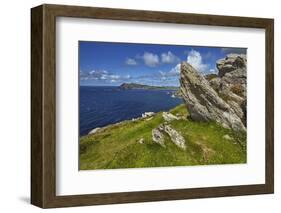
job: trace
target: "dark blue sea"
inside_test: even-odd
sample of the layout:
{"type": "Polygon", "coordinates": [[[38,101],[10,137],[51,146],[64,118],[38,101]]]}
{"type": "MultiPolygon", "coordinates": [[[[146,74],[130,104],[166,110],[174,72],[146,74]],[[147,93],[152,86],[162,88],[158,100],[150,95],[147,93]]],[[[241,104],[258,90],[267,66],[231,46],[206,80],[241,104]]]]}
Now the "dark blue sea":
{"type": "Polygon", "coordinates": [[[154,90],[134,89],[126,90],[115,87],[102,87],[80,86],[80,110],[79,114],[80,118],[80,136],[86,135],[91,130],[97,127],[102,127],[107,125],[134,118],[140,117],[143,112],[153,112],[166,111],[182,103],[182,99],[178,98],[171,98],[173,90],[154,90]]]}

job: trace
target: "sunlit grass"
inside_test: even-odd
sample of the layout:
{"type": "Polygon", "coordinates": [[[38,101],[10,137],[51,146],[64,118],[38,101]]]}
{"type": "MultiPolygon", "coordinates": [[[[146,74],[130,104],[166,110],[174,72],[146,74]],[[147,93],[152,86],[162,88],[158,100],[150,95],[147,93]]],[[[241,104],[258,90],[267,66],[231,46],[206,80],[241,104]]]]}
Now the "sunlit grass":
{"type": "Polygon", "coordinates": [[[157,113],[151,120],[142,119],[140,120],[123,122],[117,125],[109,126],[106,130],[90,135],[84,136],[80,138],[80,170],[95,169],[137,168],[148,167],[181,166],[196,165],[225,164],[242,163],[246,163],[246,133],[242,132],[236,133],[215,123],[204,123],[191,121],[188,117],[188,113],[185,106],[182,104],[169,111],[174,114],[184,119],[179,120],[175,120],[170,123],[172,127],[182,134],[186,141],[187,150],[183,150],[179,148],[171,142],[168,136],[165,136],[165,148],[153,142],[151,134],[152,129],[164,122],[161,112],[157,113]],[[143,144],[137,143],[141,138],[145,139],[143,144]],[[227,134],[231,139],[225,137],[227,134]]]}

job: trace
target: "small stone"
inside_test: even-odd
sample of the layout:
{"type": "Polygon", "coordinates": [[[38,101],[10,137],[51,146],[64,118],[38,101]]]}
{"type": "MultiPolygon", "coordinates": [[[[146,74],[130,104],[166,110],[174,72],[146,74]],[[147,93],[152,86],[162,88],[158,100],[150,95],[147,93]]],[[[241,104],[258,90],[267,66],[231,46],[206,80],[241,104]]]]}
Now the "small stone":
{"type": "Polygon", "coordinates": [[[142,137],[139,141],[138,139],[138,143],[140,144],[144,144],[144,139],[142,137]]]}
{"type": "Polygon", "coordinates": [[[223,136],[223,139],[229,140],[233,140],[233,138],[231,137],[227,134],[223,136]]]}

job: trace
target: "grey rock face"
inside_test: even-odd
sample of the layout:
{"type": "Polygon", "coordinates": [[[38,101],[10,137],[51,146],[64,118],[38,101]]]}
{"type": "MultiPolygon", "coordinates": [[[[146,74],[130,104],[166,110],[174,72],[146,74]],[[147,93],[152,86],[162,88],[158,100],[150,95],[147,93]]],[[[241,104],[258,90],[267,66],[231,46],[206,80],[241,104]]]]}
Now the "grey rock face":
{"type": "Polygon", "coordinates": [[[164,130],[170,137],[172,142],[180,148],[184,150],[186,149],[185,138],[184,140],[183,136],[169,125],[164,125],[164,130]]]}
{"type": "Polygon", "coordinates": [[[156,128],[152,130],[152,140],[156,143],[157,143],[163,147],[165,147],[164,135],[162,133],[158,128],[156,128]]]}
{"type": "Polygon", "coordinates": [[[218,75],[221,77],[225,75],[227,73],[240,68],[241,69],[245,68],[247,63],[246,55],[242,54],[241,55],[235,54],[228,54],[225,59],[222,59],[218,60],[216,64],[217,68],[219,71],[218,75]]]}
{"type": "Polygon", "coordinates": [[[220,60],[218,64],[218,69],[224,69],[221,74],[227,77],[222,81],[222,77],[213,79],[209,81],[207,80],[189,64],[186,62],[182,62],[181,67],[180,80],[182,96],[187,106],[189,112],[192,119],[198,121],[215,121],[221,124],[226,128],[230,128],[236,131],[245,131],[246,129],[242,119],[243,113],[240,106],[238,102],[246,99],[237,95],[232,92],[231,94],[229,93],[230,89],[225,90],[233,83],[238,79],[232,79],[232,76],[239,75],[241,74],[240,68],[233,70],[234,66],[230,70],[229,68],[231,64],[235,64],[235,67],[242,66],[239,62],[235,62],[232,56],[227,59],[227,62],[220,60]],[[229,97],[229,103],[227,100],[229,97]],[[235,72],[234,74],[231,72],[235,72]]]}
{"type": "Polygon", "coordinates": [[[224,73],[224,65],[219,70],[219,76],[222,76],[218,80],[218,88],[215,87],[214,83],[210,80],[210,84],[216,91],[220,97],[223,97],[226,102],[231,106],[242,121],[246,128],[246,116],[247,94],[247,62],[246,55],[240,54],[242,55],[234,54],[230,54],[224,59],[219,60],[224,63],[232,66],[232,71],[224,73]]]}
{"type": "Polygon", "coordinates": [[[184,138],[179,132],[174,129],[168,124],[160,124],[158,127],[152,130],[152,140],[156,143],[160,144],[163,147],[165,147],[165,143],[164,134],[167,134],[170,138],[173,143],[180,148],[184,150],[186,149],[186,142],[184,138]]]}

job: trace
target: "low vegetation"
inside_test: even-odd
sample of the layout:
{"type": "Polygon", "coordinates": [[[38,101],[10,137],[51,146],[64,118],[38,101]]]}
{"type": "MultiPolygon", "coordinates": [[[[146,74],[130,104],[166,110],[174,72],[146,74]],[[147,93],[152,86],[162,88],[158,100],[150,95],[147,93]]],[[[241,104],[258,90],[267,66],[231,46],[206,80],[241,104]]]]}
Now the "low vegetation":
{"type": "Polygon", "coordinates": [[[134,168],[151,167],[178,166],[217,164],[246,163],[246,132],[234,132],[219,125],[213,122],[209,123],[195,122],[188,118],[188,113],[184,105],[179,105],[169,112],[183,119],[171,121],[170,125],[180,133],[184,138],[186,142],[186,150],[182,150],[173,143],[170,138],[165,136],[165,148],[152,141],[152,130],[164,122],[161,112],[157,113],[151,118],[144,118],[132,121],[125,121],[118,124],[112,125],[103,130],[90,135],[84,136],[80,138],[80,170],[101,169],[134,168]]]}

